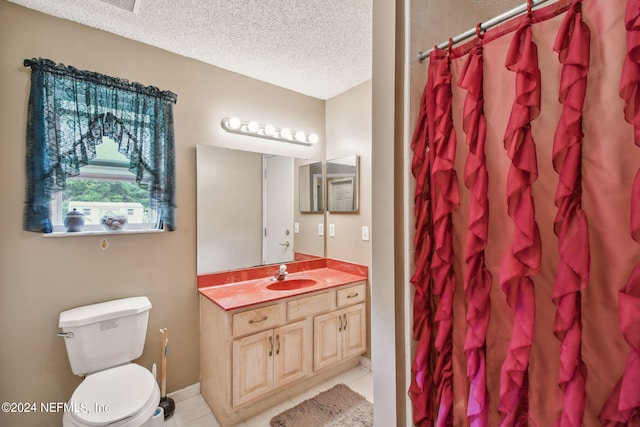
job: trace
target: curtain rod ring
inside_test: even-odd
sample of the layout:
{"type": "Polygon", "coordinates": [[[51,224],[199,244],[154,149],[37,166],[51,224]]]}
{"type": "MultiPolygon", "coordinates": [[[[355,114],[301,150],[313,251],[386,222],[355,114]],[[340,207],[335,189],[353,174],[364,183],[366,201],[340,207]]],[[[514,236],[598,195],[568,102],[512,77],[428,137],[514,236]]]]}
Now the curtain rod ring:
{"type": "Polygon", "coordinates": [[[453,40],[451,37],[448,40],[448,55],[450,56],[452,52],[453,40]]]}
{"type": "Polygon", "coordinates": [[[529,20],[530,22],[532,18],[532,14],[533,0],[527,0],[527,16],[529,20]]]}
{"type": "Polygon", "coordinates": [[[476,34],[478,39],[482,41],[484,38],[484,31],[482,30],[481,23],[477,23],[475,28],[476,34]]]}

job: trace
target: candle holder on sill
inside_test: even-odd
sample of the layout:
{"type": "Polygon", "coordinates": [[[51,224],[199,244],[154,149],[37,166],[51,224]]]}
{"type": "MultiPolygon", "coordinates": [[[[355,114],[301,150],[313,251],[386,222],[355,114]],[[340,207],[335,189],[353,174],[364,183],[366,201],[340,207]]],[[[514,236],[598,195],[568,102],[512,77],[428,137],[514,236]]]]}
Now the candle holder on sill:
{"type": "Polygon", "coordinates": [[[65,228],[67,232],[79,232],[83,230],[85,222],[84,215],[80,212],[73,208],[73,210],[68,212],[65,216],[64,223],[65,228]]]}

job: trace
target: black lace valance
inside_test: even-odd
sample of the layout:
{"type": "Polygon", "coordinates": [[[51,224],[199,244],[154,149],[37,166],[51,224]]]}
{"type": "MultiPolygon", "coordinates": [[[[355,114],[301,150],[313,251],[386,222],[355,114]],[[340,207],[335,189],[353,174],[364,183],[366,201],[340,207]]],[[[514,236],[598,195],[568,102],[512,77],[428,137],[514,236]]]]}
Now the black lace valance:
{"type": "Polygon", "coordinates": [[[27,129],[27,200],[25,210],[25,230],[48,233],[52,231],[50,203],[53,192],[64,188],[67,177],[79,175],[80,169],[96,156],[96,145],[101,144],[103,135],[112,139],[118,144],[118,150],[130,160],[129,170],[135,174],[137,182],[146,184],[150,191],[151,202],[159,211],[161,221],[171,231],[175,226],[175,199],[173,107],[177,98],[176,93],[89,71],[83,71],[45,59],[25,59],[24,65],[31,68],[31,85],[27,129]]]}
{"type": "Polygon", "coordinates": [[[130,82],[125,79],[109,76],[91,71],[83,70],[79,70],[71,66],[66,66],[63,64],[58,64],[48,59],[40,58],[24,59],[23,66],[32,68],[32,70],[37,69],[53,74],[65,77],[82,80],[88,83],[130,91],[136,93],[156,97],[175,104],[177,100],[177,95],[170,91],[163,91],[153,86],[145,86],[136,82],[130,82]]]}

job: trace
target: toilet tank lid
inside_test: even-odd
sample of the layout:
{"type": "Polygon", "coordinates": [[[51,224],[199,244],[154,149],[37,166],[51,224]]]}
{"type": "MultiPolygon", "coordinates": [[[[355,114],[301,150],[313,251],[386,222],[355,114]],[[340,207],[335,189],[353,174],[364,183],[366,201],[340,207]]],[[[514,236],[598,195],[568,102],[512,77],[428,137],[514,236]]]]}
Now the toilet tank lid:
{"type": "Polygon", "coordinates": [[[59,320],[59,328],[72,327],[76,327],[115,318],[138,314],[150,310],[152,306],[148,298],[144,296],[119,299],[73,308],[60,313],[59,320]]]}

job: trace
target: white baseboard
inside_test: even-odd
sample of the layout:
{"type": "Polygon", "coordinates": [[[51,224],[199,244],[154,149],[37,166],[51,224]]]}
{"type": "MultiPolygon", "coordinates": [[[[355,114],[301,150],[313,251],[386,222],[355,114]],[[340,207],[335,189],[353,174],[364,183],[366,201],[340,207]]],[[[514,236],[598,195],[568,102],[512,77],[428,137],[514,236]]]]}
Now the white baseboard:
{"type": "Polygon", "coordinates": [[[200,384],[199,382],[192,385],[186,387],[182,389],[168,394],[167,396],[172,398],[176,403],[198,395],[200,394],[200,384]]]}
{"type": "Polygon", "coordinates": [[[363,356],[360,356],[359,361],[361,366],[365,367],[366,368],[370,371],[371,371],[371,361],[370,359],[363,356]]]}

